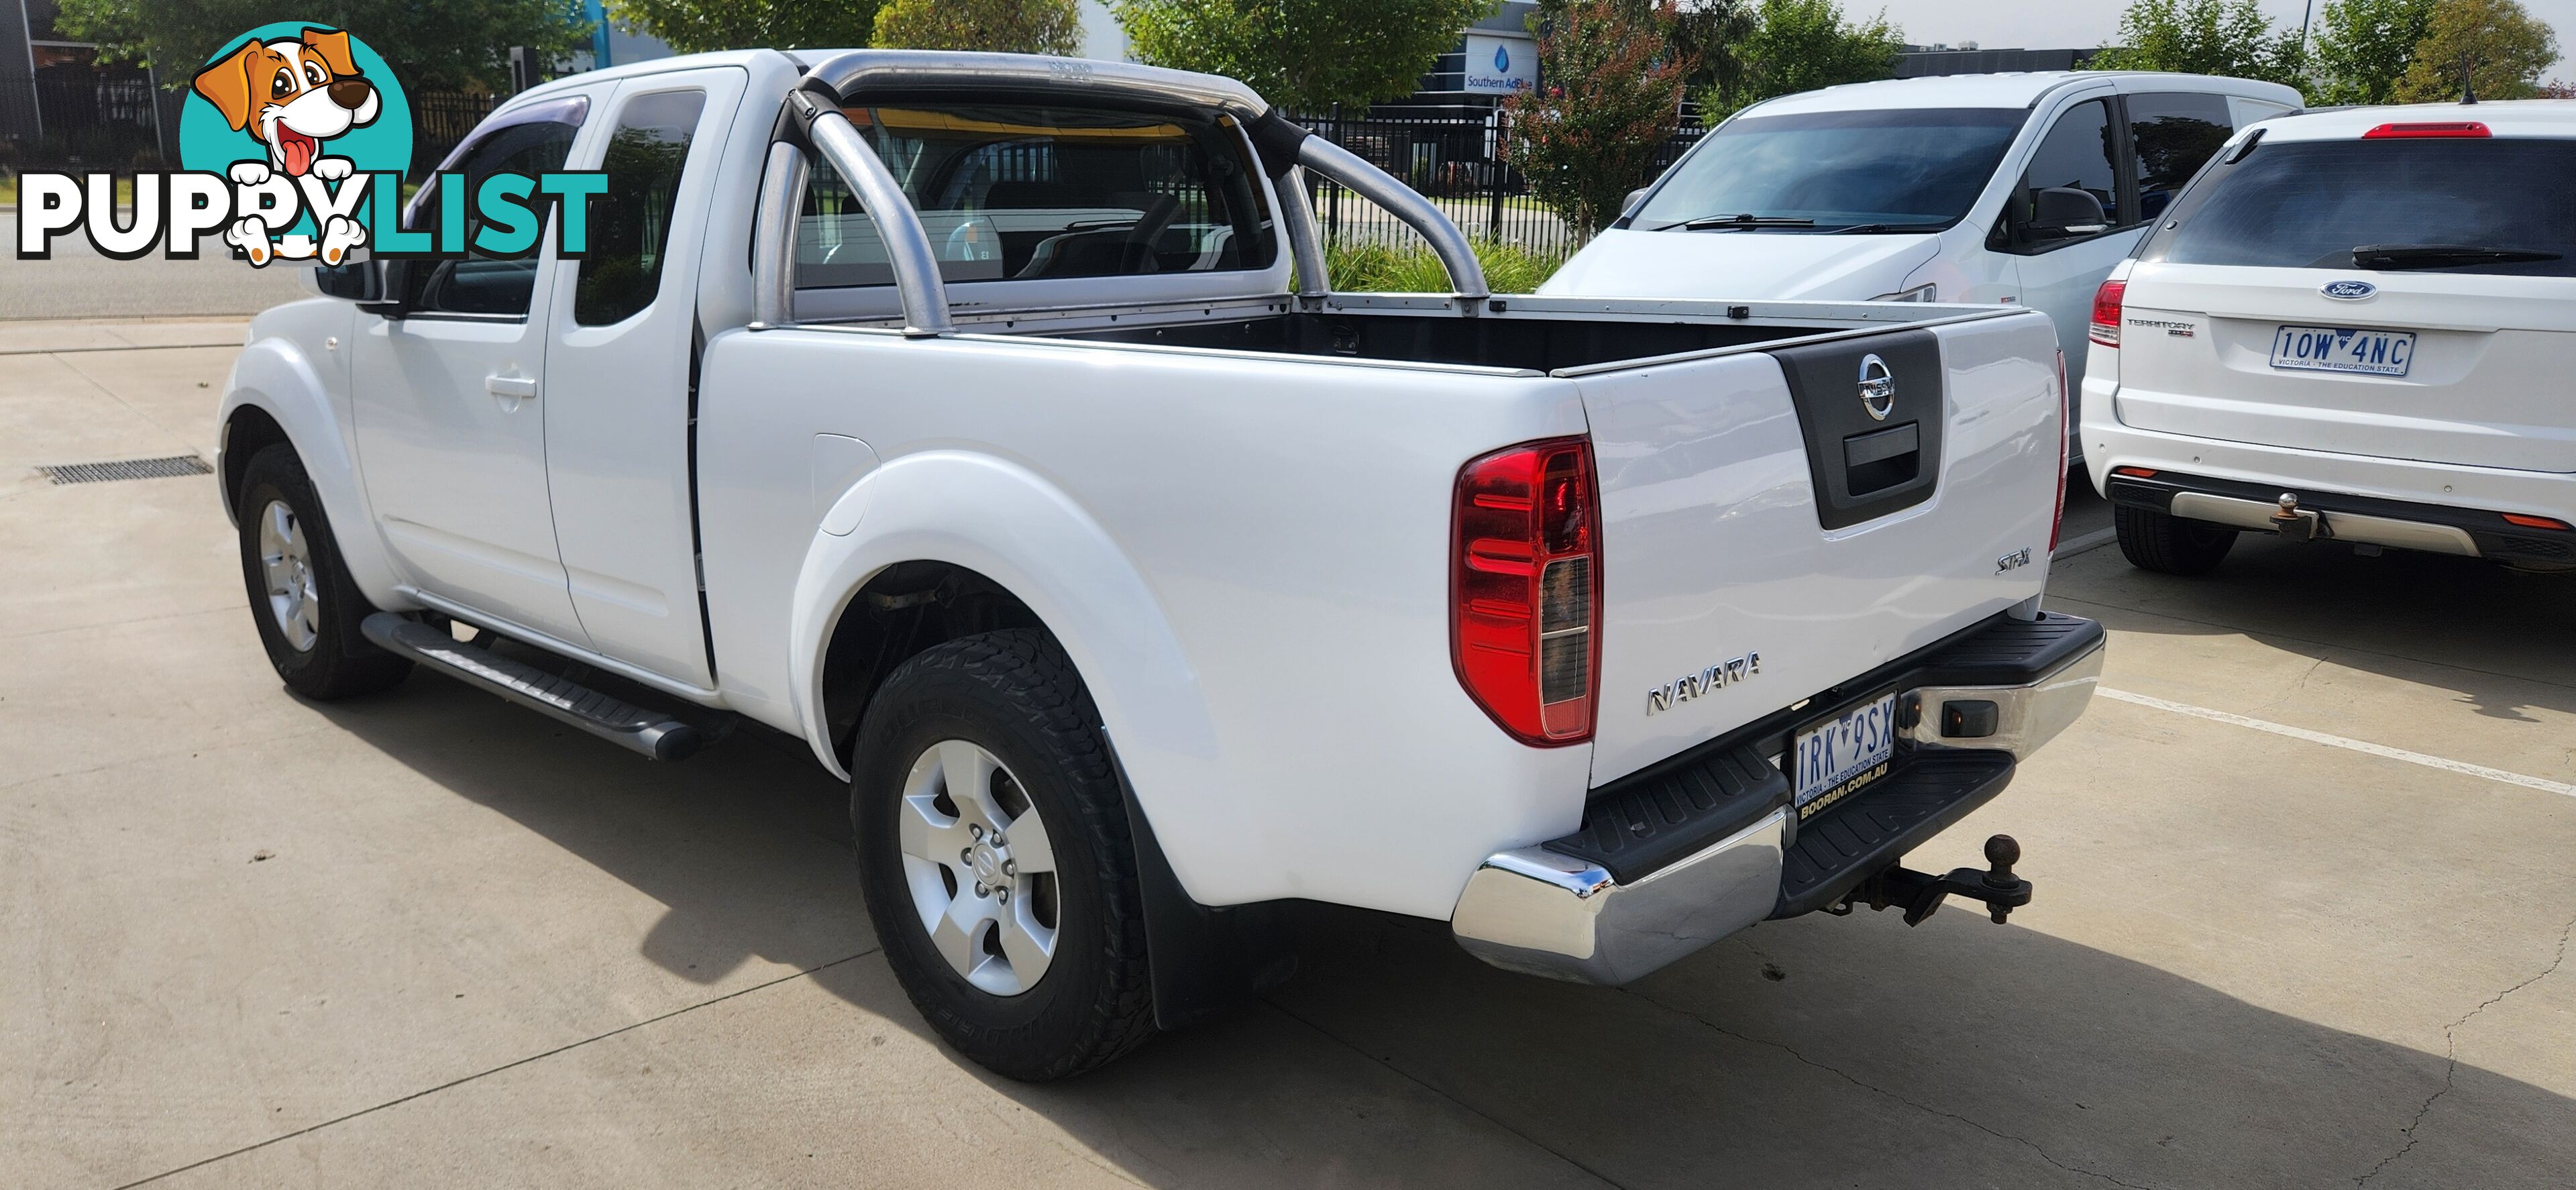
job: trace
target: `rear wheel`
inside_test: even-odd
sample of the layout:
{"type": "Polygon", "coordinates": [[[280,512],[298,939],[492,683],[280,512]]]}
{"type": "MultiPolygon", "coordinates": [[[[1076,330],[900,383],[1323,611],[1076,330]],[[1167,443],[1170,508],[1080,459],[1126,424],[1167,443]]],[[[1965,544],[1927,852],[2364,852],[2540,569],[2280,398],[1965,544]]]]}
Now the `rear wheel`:
{"type": "Polygon", "coordinates": [[[280,442],[257,451],[245,468],[236,511],[246,589],[261,640],[274,669],[290,688],[311,699],[332,700],[377,691],[402,681],[412,662],[382,650],[364,637],[360,624],[374,610],[345,569],[315,490],[292,447],[280,442]]]}
{"type": "Polygon", "coordinates": [[[1062,651],[1041,631],[1009,630],[966,637],[928,649],[897,668],[871,702],[854,751],[852,817],[867,904],[889,963],[916,1007],[942,1039],[981,1065],[1012,1078],[1039,1082],[1079,1074],[1120,1056],[1155,1032],[1141,896],[1124,805],[1090,699],[1062,651]]]}
{"type": "Polygon", "coordinates": [[[2116,534],[2124,556],[2137,567],[2162,573],[2190,576],[2204,574],[2215,568],[2231,549],[2238,531],[2215,524],[2178,518],[2158,511],[2121,505],[2114,508],[2116,534]]]}

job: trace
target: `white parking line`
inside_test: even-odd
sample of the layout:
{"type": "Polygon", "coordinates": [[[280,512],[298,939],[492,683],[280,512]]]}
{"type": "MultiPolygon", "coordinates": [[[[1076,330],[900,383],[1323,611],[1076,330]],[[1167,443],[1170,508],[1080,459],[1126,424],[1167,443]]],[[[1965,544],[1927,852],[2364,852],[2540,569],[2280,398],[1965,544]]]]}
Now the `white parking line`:
{"type": "Polygon", "coordinates": [[[2286,737],[2567,796],[2576,796],[2576,784],[2560,782],[2324,733],[2102,686],[2097,693],[2115,700],[2252,729],[2286,737]]]}

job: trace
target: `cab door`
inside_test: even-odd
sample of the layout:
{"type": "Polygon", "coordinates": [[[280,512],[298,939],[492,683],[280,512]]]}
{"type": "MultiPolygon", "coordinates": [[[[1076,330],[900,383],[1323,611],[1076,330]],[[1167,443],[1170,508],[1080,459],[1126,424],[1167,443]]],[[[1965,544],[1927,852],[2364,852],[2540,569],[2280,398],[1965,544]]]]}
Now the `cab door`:
{"type": "MultiPolygon", "coordinates": [[[[548,233],[535,258],[413,261],[401,270],[406,313],[397,319],[362,315],[353,337],[353,421],[363,479],[390,552],[406,581],[417,590],[478,614],[577,644],[584,640],[559,559],[546,473],[543,377],[548,339],[542,312],[554,298],[554,236],[548,233]]],[[[535,174],[562,170],[582,133],[591,98],[602,86],[495,115],[451,155],[440,172],[463,174],[469,196],[482,178],[501,172],[535,174]]],[[[446,200],[434,183],[410,221],[415,228],[436,228],[435,205],[446,200]]],[[[480,222],[469,208],[467,237],[480,222]]]]}
{"type": "Polygon", "coordinates": [[[2140,237],[2133,202],[2123,146],[2124,138],[2112,96],[2108,92],[2067,105],[2058,113],[2032,152],[1998,233],[2002,249],[2015,255],[2024,305],[2048,314],[2055,323],[2072,385],[2079,383],[2092,297],[2101,280],[2127,255],[2140,237]],[[2066,223],[2042,222],[2048,190],[2089,194],[2099,206],[2099,219],[2066,223]]]}
{"type": "Polygon", "coordinates": [[[744,70],[720,67],[655,74],[622,82],[595,118],[603,132],[575,158],[576,168],[604,170],[607,190],[591,202],[587,252],[564,266],[551,298],[554,335],[545,357],[546,454],[555,530],[572,603],[595,650],[697,687],[713,683],[702,616],[692,481],[699,265],[724,132],[748,82],[744,70]]]}

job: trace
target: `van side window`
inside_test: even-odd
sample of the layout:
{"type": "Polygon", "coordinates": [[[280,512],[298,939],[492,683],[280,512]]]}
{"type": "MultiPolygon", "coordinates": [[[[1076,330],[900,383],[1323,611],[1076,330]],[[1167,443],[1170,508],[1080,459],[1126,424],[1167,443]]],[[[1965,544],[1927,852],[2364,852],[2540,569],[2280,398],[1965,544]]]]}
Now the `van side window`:
{"type": "Polygon", "coordinates": [[[2043,252],[2095,235],[2119,223],[2118,151],[2108,102],[2099,99],[2081,102],[2060,115],[2034,153],[2010,212],[2016,246],[2023,252],[2043,252]],[[2089,208],[2084,200],[2087,195],[2094,201],[2089,208]]]}
{"type": "Polygon", "coordinates": [[[590,252],[580,263],[574,303],[575,322],[588,327],[618,323],[650,306],[657,294],[680,182],[693,134],[705,105],[705,92],[687,89],[640,96],[625,102],[602,162],[608,187],[590,208],[590,252]]]}
{"type": "MultiPolygon", "coordinates": [[[[463,174],[465,196],[477,193],[484,179],[502,171],[532,175],[562,170],[588,107],[587,99],[577,96],[531,106],[488,122],[442,162],[438,172],[463,174]]],[[[537,258],[500,259],[474,254],[465,259],[415,263],[408,274],[409,305],[415,313],[524,317],[528,312],[538,264],[537,258]]],[[[437,205],[445,200],[433,174],[406,210],[403,222],[406,229],[434,231],[438,225],[437,205]]],[[[464,226],[469,245],[483,223],[478,212],[469,207],[464,226]]]]}
{"type": "MultiPolygon", "coordinates": [[[[844,111],[909,196],[949,283],[1265,269],[1276,258],[1273,227],[1242,135],[1228,123],[1196,116],[1017,105],[964,105],[938,108],[857,107],[844,111]]],[[[814,160],[797,228],[795,285],[799,288],[882,286],[893,283],[882,241],[854,194],[827,162],[814,160]]]]}
{"type": "Polygon", "coordinates": [[[2168,93],[2131,95],[2127,100],[2131,142],[2137,163],[2141,221],[2156,219],[2198,170],[2235,131],[2226,97],[2206,94],[2168,93]]]}

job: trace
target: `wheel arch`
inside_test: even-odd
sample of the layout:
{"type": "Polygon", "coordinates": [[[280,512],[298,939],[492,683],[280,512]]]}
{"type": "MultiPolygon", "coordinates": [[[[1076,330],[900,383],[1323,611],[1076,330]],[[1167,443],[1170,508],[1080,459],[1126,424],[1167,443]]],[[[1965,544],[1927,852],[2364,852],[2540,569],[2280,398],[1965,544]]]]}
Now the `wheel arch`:
{"type": "Polygon", "coordinates": [[[1224,795],[1213,717],[1177,630],[1142,574],[1102,526],[1062,490],[1018,464],[974,452],[931,451],[900,457],[864,475],[843,494],[824,523],[845,535],[818,528],[796,585],[790,626],[789,685],[807,741],[828,769],[847,780],[846,741],[869,697],[902,658],[965,632],[1019,625],[1043,629],[1062,647],[1086,685],[1142,809],[1185,886],[1203,863],[1266,862],[1250,820],[1224,795]],[[938,632],[891,644],[905,629],[900,613],[929,606],[941,609],[938,632]]]}
{"type": "Polygon", "coordinates": [[[293,449],[319,497],[339,555],[366,597],[380,608],[406,605],[396,591],[399,580],[374,525],[349,441],[346,397],[332,394],[310,358],[288,338],[272,336],[251,341],[234,364],[220,412],[217,465],[225,514],[238,525],[240,482],[252,456],[269,445],[284,443],[293,449]]]}

